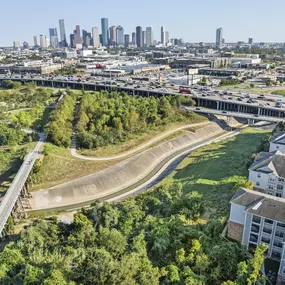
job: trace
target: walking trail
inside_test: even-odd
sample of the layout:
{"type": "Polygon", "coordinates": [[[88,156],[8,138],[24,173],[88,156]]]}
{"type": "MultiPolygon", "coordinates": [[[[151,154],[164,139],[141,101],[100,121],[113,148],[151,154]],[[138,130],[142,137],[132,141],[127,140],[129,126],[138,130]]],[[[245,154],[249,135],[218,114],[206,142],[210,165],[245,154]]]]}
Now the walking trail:
{"type": "Polygon", "coordinates": [[[122,153],[121,154],[107,157],[91,157],[83,155],[77,153],[76,145],[77,141],[77,134],[76,130],[73,131],[72,140],[71,151],[71,155],[77,158],[86,160],[95,161],[103,161],[114,160],[124,158],[128,156],[138,152],[155,143],[161,140],[166,137],[171,135],[181,130],[184,130],[193,127],[207,125],[211,123],[207,121],[207,122],[198,123],[185,125],[161,134],[161,135],[157,136],[149,141],[138,146],[126,152],[122,153]]]}

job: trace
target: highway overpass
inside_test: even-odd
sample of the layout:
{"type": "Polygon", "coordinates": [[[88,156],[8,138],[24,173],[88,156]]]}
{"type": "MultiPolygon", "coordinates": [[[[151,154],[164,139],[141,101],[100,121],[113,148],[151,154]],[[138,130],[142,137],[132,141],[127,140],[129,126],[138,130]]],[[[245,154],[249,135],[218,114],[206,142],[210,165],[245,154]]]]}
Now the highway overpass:
{"type": "Polygon", "coordinates": [[[267,116],[263,116],[248,114],[236,112],[228,111],[222,111],[210,109],[195,107],[184,107],[185,109],[190,110],[197,113],[210,115],[211,114],[216,115],[220,115],[228,117],[232,117],[237,118],[246,119],[250,120],[251,125],[255,121],[264,121],[268,122],[277,123],[285,120],[283,119],[285,118],[280,118],[267,116]]]}
{"type": "MultiPolygon", "coordinates": [[[[145,97],[152,96],[158,97],[168,95],[178,95],[191,96],[196,103],[196,106],[203,107],[220,111],[225,111],[248,114],[257,115],[265,117],[270,117],[283,118],[285,121],[285,108],[279,108],[275,107],[275,102],[267,100],[259,99],[255,98],[255,102],[239,101],[237,96],[232,96],[227,98],[218,94],[211,92],[198,91],[194,94],[181,94],[170,89],[162,91],[161,88],[149,88],[145,87],[135,88],[138,86],[125,86],[125,84],[111,85],[107,85],[101,82],[96,83],[94,82],[85,82],[69,81],[45,79],[17,78],[10,77],[9,80],[21,81],[22,83],[29,82],[35,82],[38,86],[58,88],[68,88],[78,90],[98,91],[105,90],[109,92],[113,91],[124,92],[133,96],[141,96],[145,97]]],[[[0,78],[0,85],[3,80],[8,80],[4,78],[0,78]]]]}

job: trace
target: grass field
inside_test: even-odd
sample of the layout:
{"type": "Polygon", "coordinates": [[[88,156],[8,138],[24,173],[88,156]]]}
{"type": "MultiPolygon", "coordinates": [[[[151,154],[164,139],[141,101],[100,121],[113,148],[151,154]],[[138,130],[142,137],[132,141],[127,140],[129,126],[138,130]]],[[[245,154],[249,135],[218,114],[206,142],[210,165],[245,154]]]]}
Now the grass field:
{"type": "Polygon", "coordinates": [[[101,170],[117,163],[119,160],[96,162],[98,161],[89,161],[75,158],[70,155],[70,150],[68,149],[57,147],[49,143],[45,143],[45,148],[48,154],[42,157],[37,163],[36,169],[36,173],[32,174],[31,178],[33,183],[32,191],[46,188],[78,178],[101,170]]]}
{"type": "Polygon", "coordinates": [[[262,131],[251,128],[247,128],[239,135],[226,141],[213,144],[200,149],[189,155],[169,177],[165,179],[162,183],[166,183],[170,180],[181,182],[185,193],[192,191],[198,191],[204,195],[207,205],[207,209],[202,218],[207,220],[210,218],[217,218],[225,221],[229,213],[230,206],[229,202],[233,194],[233,186],[242,179],[246,179],[248,175],[248,171],[246,167],[250,157],[257,149],[260,144],[261,140],[269,131],[262,131]]]}
{"type": "Polygon", "coordinates": [[[276,90],[272,92],[270,93],[272,94],[285,96],[285,90],[276,90]]]}

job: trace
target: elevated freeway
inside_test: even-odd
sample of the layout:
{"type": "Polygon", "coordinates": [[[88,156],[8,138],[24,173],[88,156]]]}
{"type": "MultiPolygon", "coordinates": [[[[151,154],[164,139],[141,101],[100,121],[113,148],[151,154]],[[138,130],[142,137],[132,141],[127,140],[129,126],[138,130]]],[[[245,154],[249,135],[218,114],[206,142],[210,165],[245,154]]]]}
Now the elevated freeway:
{"type": "Polygon", "coordinates": [[[39,151],[45,138],[43,134],[39,134],[39,141],[36,145],[32,152],[28,153],[25,158],[18,172],[12,182],[9,188],[0,203],[0,237],[2,236],[2,232],[9,217],[12,213],[14,208],[20,208],[21,214],[23,214],[25,209],[22,204],[21,197],[25,189],[25,184],[28,177],[32,169],[35,162],[39,156],[39,151]]]}
{"type": "MultiPolygon", "coordinates": [[[[191,96],[196,103],[196,106],[203,107],[220,111],[226,111],[263,116],[264,117],[276,117],[285,119],[285,109],[281,103],[281,107],[276,107],[276,102],[285,103],[285,101],[282,97],[271,95],[267,98],[262,98],[258,95],[250,94],[250,99],[245,98],[240,94],[234,91],[230,92],[222,91],[230,95],[225,95],[218,90],[206,91],[197,91],[193,94],[181,94],[177,88],[161,88],[133,85],[127,85],[123,83],[119,83],[112,85],[107,85],[100,81],[94,82],[82,82],[50,79],[44,78],[20,78],[10,77],[9,80],[21,81],[23,83],[30,82],[34,82],[39,86],[57,88],[68,88],[78,90],[98,91],[105,90],[109,92],[113,91],[124,92],[133,96],[141,96],[145,97],[152,96],[158,97],[168,95],[176,95],[191,96]]],[[[0,77],[0,86],[3,80],[7,80],[7,78],[0,77]]]]}

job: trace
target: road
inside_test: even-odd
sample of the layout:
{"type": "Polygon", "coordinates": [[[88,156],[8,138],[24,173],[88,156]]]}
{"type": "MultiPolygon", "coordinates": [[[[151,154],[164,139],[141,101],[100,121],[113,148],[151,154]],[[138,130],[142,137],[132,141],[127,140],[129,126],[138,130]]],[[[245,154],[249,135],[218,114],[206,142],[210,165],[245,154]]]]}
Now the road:
{"type": "Polygon", "coordinates": [[[206,125],[211,123],[209,122],[204,122],[202,123],[198,123],[186,125],[182,126],[170,131],[164,133],[152,139],[147,142],[142,144],[137,147],[130,150],[121,154],[108,157],[90,157],[83,155],[77,153],[76,146],[76,136],[75,132],[73,133],[71,151],[71,155],[77,158],[86,160],[97,161],[103,161],[114,160],[124,158],[128,156],[138,152],[155,143],[163,139],[164,138],[169,136],[181,130],[184,130],[193,127],[201,126],[206,125]]]}
{"type": "Polygon", "coordinates": [[[208,114],[220,115],[230,117],[242,118],[247,119],[251,119],[260,121],[275,122],[283,122],[284,120],[284,118],[271,117],[265,116],[260,116],[242,113],[237,112],[225,111],[220,111],[212,109],[191,107],[185,107],[186,109],[197,113],[208,114]]]}
{"type": "Polygon", "coordinates": [[[0,236],[5,225],[22,190],[35,162],[39,156],[39,151],[45,139],[44,134],[39,134],[39,141],[36,145],[32,152],[28,153],[25,158],[19,170],[6,193],[0,204],[0,236]]]}

